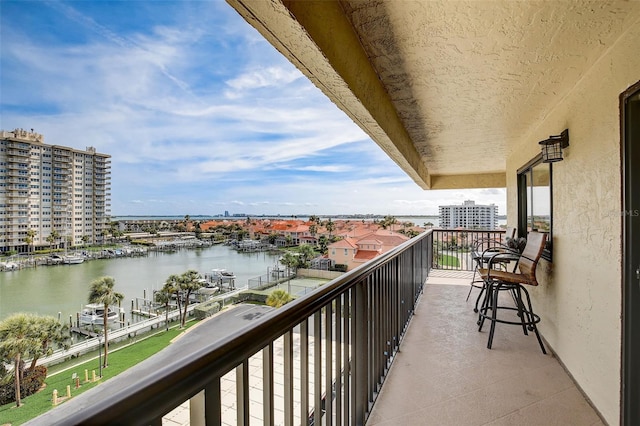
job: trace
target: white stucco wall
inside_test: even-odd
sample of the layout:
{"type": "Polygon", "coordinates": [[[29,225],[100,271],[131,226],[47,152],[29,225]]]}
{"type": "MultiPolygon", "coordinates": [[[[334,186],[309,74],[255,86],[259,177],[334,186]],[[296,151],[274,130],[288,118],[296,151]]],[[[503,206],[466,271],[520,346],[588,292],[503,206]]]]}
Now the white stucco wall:
{"type": "Polygon", "coordinates": [[[640,79],[640,22],[636,22],[559,103],[552,113],[530,134],[526,135],[508,158],[507,176],[509,225],[515,226],[517,214],[516,170],[539,152],[538,141],[569,128],[571,145],[565,153],[565,161],[553,165],[553,264],[542,261],[537,275],[542,285],[532,290],[534,308],[541,317],[540,331],[580,386],[609,424],[619,424],[621,349],[621,183],[619,94],[640,79]]]}

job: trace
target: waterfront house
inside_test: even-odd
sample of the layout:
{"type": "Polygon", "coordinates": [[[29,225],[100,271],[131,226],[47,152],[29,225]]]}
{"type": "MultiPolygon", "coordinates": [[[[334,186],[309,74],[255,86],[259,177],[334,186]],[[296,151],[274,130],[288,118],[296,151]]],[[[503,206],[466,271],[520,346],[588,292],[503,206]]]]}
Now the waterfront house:
{"type": "Polygon", "coordinates": [[[370,232],[358,238],[347,237],[328,245],[328,257],[337,264],[342,264],[347,265],[347,270],[350,270],[382,254],[387,252],[409,240],[408,236],[392,231],[379,229],[374,232],[370,232]]]}

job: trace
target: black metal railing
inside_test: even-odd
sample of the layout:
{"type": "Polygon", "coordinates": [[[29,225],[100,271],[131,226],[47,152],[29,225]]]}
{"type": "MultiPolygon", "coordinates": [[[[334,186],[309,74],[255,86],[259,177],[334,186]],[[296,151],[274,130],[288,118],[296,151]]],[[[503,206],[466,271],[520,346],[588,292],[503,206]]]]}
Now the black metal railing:
{"type": "Polygon", "coordinates": [[[482,251],[490,246],[502,243],[505,231],[503,230],[494,230],[486,231],[466,229],[433,229],[433,269],[440,269],[468,271],[473,271],[474,267],[472,259],[472,254],[475,249],[482,251]]]}
{"type": "Polygon", "coordinates": [[[65,424],[162,424],[162,417],[189,399],[191,424],[219,425],[223,423],[248,424],[251,417],[260,417],[263,424],[363,425],[380,390],[412,316],[434,258],[432,232],[428,231],[387,253],[328,283],[316,290],[262,317],[244,329],[217,341],[203,344],[202,350],[177,355],[170,363],[154,363],[155,356],[32,421],[36,425],[65,424]],[[249,388],[262,390],[258,398],[249,388]],[[233,391],[226,390],[231,382],[233,391]]]}

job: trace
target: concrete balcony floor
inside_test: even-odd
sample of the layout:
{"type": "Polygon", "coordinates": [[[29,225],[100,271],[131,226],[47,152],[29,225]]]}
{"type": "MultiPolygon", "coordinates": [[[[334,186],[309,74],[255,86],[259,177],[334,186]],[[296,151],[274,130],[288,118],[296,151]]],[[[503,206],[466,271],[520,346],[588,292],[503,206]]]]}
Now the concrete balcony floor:
{"type": "Polygon", "coordinates": [[[477,314],[473,314],[473,305],[479,290],[475,289],[467,303],[466,299],[471,275],[465,272],[433,271],[431,274],[400,350],[367,422],[367,426],[468,425],[603,425],[602,421],[553,355],[542,354],[534,334],[524,335],[521,327],[497,323],[492,350],[486,349],[489,327],[487,321],[481,333],[476,330],[477,314]]]}

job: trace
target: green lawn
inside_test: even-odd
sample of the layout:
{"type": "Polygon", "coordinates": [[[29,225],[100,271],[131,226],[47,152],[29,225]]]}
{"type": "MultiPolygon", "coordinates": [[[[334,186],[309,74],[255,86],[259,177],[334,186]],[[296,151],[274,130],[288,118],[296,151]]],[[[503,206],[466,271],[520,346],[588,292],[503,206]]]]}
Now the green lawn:
{"type": "Polygon", "coordinates": [[[455,256],[448,255],[444,254],[440,254],[438,260],[440,266],[453,267],[459,267],[460,263],[458,258],[455,256]]]}
{"type": "MultiPolygon", "coordinates": [[[[66,397],[66,387],[70,384],[72,397],[86,391],[115,376],[154,354],[169,345],[171,340],[184,331],[175,327],[166,332],[165,330],[146,336],[142,336],[133,341],[123,345],[110,345],[109,360],[109,366],[102,370],[103,378],[95,382],[91,383],[92,371],[99,376],[99,366],[97,353],[88,355],[56,365],[49,369],[49,374],[45,382],[45,388],[35,394],[23,399],[21,407],[16,407],[14,403],[0,406],[0,425],[8,424],[19,425],[53,408],[52,401],[52,394],[54,389],[58,390],[59,397],[66,397]],[[75,372],[82,382],[80,388],[76,389],[72,376],[75,372]],[[86,368],[88,370],[89,382],[84,382],[86,368]]],[[[192,321],[187,324],[187,328],[196,323],[192,321]]]]}

